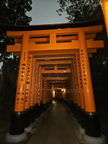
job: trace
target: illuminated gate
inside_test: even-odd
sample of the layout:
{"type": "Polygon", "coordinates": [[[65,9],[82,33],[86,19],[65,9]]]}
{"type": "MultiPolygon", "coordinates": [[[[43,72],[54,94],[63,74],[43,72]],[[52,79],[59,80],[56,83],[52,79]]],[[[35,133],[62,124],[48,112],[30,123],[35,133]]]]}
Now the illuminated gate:
{"type": "Polygon", "coordinates": [[[72,23],[68,24],[53,25],[39,26],[31,26],[20,28],[22,27],[17,27],[17,30],[13,29],[8,31],[7,34],[9,37],[14,39],[14,45],[7,46],[7,52],[13,52],[15,56],[20,56],[20,60],[18,77],[16,95],[14,111],[11,121],[9,133],[14,136],[24,134],[24,129],[27,130],[31,125],[35,119],[41,112],[42,107],[46,108],[50,105],[52,98],[56,98],[57,91],[61,92],[58,96],[58,98],[65,102],[69,104],[73,111],[74,115],[80,115],[79,119],[81,125],[85,130],[86,135],[93,137],[101,137],[100,127],[98,117],[96,113],[93,90],[92,85],[89,62],[89,57],[92,57],[92,53],[96,53],[97,49],[104,47],[103,40],[98,40],[96,35],[103,30],[103,26],[92,21],[88,22],[85,22],[73,24],[72,23]]]}

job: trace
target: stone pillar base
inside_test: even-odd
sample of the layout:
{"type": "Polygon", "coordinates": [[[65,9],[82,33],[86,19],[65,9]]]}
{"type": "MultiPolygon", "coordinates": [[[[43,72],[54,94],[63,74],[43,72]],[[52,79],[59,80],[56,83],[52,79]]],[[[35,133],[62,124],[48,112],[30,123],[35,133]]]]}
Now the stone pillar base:
{"type": "Polygon", "coordinates": [[[83,129],[80,125],[78,131],[79,129],[79,133],[77,133],[77,136],[79,140],[82,140],[83,134],[85,133],[85,129],[83,129]]]}
{"type": "Polygon", "coordinates": [[[27,139],[27,132],[23,132],[22,134],[16,135],[12,135],[8,133],[6,135],[6,141],[11,143],[15,143],[19,142],[24,141],[27,139]]]}
{"type": "Polygon", "coordinates": [[[88,135],[84,133],[83,136],[83,138],[84,144],[106,144],[106,139],[104,135],[103,135],[99,137],[94,137],[88,136],[88,135]]]}
{"type": "Polygon", "coordinates": [[[24,129],[27,133],[31,131],[32,131],[33,126],[30,124],[29,126],[24,128],[24,129]]]}

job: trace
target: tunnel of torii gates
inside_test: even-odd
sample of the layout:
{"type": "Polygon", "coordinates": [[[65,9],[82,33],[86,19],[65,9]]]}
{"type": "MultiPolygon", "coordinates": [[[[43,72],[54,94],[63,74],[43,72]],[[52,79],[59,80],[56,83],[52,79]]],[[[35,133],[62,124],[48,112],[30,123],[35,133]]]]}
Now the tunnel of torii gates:
{"type": "Polygon", "coordinates": [[[101,132],[100,128],[99,119],[96,110],[92,85],[89,61],[89,57],[92,57],[92,53],[96,53],[97,49],[103,48],[104,44],[103,40],[97,40],[97,34],[101,33],[103,29],[103,25],[97,21],[86,21],[88,22],[72,23],[63,24],[32,26],[12,26],[8,28],[7,33],[8,37],[14,39],[14,45],[7,45],[7,52],[13,52],[15,56],[19,56],[20,58],[18,77],[17,83],[15,104],[14,109],[12,116],[10,125],[9,134],[13,136],[23,134],[25,129],[26,129],[34,122],[35,118],[39,116],[42,111],[47,109],[50,105],[53,98],[59,99],[67,104],[81,125],[82,128],[85,129],[85,134],[92,137],[101,137],[101,132]]]}

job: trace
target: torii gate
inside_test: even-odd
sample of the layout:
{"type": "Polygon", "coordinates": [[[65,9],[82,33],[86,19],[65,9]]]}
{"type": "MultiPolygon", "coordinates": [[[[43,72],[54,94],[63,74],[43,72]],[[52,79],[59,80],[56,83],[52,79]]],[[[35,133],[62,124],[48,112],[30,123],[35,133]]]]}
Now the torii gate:
{"type": "Polygon", "coordinates": [[[58,85],[63,83],[66,89],[71,90],[67,92],[62,97],[64,101],[68,101],[76,112],[80,113],[81,119],[81,125],[85,130],[84,132],[86,136],[85,137],[89,136],[97,139],[101,137],[101,133],[99,128],[100,126],[98,121],[98,117],[96,113],[93,90],[92,85],[89,62],[89,57],[93,56],[91,55],[97,51],[95,50],[104,47],[103,40],[95,40],[96,34],[101,32],[103,29],[103,25],[99,24],[87,21],[89,22],[85,22],[73,24],[72,23],[68,24],[48,25],[42,27],[46,28],[41,29],[42,25],[35,29],[31,26],[25,30],[21,30],[20,26],[15,32],[15,29],[7,31],[8,37],[13,38],[15,44],[13,45],[7,46],[7,52],[12,52],[16,55],[20,56],[20,60],[18,77],[16,95],[14,111],[11,122],[10,126],[9,135],[10,136],[15,139],[15,135],[23,135],[21,141],[27,136],[24,130],[29,131],[30,129],[31,123],[33,123],[36,117],[36,112],[43,104],[46,108],[50,103],[53,96],[54,88],[54,81],[60,81],[55,83],[58,85]],[[30,31],[30,27],[33,29],[30,31]],[[59,74],[59,76],[56,75],[59,74]]]}

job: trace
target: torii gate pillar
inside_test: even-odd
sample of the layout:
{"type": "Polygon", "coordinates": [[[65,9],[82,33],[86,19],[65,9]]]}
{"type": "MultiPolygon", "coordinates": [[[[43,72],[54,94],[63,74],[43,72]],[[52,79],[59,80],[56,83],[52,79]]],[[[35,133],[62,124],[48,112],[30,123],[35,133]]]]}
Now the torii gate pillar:
{"type": "Polygon", "coordinates": [[[107,38],[108,36],[108,0],[100,0],[102,4],[102,7],[105,21],[106,28],[107,34],[107,38]]]}
{"type": "Polygon", "coordinates": [[[21,52],[19,68],[18,79],[17,85],[16,96],[15,102],[14,111],[12,115],[10,127],[9,132],[9,136],[8,134],[6,138],[8,142],[9,141],[14,142],[18,141],[16,140],[21,141],[27,138],[27,134],[24,130],[25,125],[24,120],[24,116],[25,112],[24,114],[25,106],[25,96],[26,84],[27,70],[28,66],[27,68],[28,58],[28,51],[27,49],[29,40],[29,36],[26,34],[25,33],[22,37],[22,41],[21,52]],[[16,138],[17,136],[18,138],[18,139],[16,138]]]}
{"type": "Polygon", "coordinates": [[[87,49],[87,45],[86,41],[85,32],[81,30],[78,33],[80,49],[79,50],[79,54],[81,69],[82,81],[84,93],[84,108],[85,125],[84,127],[85,131],[83,135],[83,138],[86,144],[90,144],[94,143],[96,144],[100,143],[103,144],[105,140],[102,135],[101,133],[100,126],[99,118],[96,111],[94,96],[92,84],[92,82],[90,70],[89,60],[87,49]]]}

